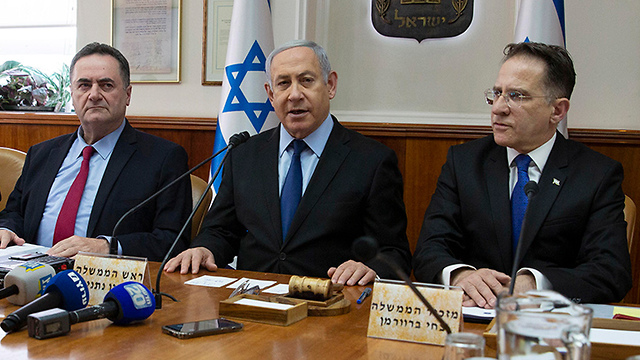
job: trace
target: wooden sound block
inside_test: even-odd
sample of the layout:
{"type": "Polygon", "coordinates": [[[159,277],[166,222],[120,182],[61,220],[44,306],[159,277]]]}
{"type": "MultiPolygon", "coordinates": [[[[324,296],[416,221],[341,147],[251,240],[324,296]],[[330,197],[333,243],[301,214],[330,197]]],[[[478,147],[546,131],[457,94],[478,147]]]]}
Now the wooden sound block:
{"type": "Polygon", "coordinates": [[[344,293],[337,293],[332,296],[328,299],[323,301],[321,300],[312,300],[308,299],[298,298],[289,294],[284,296],[284,298],[296,303],[305,302],[310,306],[323,307],[327,307],[337,302],[338,302],[344,298],[344,293]]]}
{"type": "Polygon", "coordinates": [[[309,304],[308,307],[308,316],[333,316],[345,314],[350,312],[351,304],[349,300],[344,298],[328,306],[316,306],[309,304]]]}

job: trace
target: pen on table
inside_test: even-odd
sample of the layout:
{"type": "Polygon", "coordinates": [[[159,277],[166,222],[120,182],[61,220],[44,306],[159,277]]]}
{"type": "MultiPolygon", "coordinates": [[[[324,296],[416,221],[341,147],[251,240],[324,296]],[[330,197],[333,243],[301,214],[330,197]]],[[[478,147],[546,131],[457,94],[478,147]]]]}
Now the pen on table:
{"type": "Polygon", "coordinates": [[[365,288],[365,289],[357,300],[357,304],[361,304],[365,299],[365,298],[371,294],[372,289],[370,288],[365,288]]]}

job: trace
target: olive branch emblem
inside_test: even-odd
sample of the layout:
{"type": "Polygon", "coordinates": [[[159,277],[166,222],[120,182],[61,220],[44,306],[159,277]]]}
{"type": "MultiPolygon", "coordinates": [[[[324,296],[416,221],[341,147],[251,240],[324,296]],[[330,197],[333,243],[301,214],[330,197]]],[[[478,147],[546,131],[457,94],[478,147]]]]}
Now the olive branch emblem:
{"type": "Polygon", "coordinates": [[[384,22],[388,24],[392,24],[392,21],[389,20],[385,18],[390,6],[390,0],[376,0],[376,8],[380,17],[384,22]]]}
{"type": "Polygon", "coordinates": [[[459,19],[467,5],[468,0],[452,0],[452,4],[454,9],[456,13],[456,17],[453,20],[449,21],[449,25],[455,22],[459,19]]]}

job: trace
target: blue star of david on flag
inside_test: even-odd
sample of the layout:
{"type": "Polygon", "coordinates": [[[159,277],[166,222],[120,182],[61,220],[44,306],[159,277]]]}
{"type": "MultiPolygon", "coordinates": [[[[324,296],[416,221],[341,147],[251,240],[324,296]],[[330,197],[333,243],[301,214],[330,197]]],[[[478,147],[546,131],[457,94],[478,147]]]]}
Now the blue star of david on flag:
{"type": "Polygon", "coordinates": [[[256,131],[260,131],[269,113],[274,110],[268,98],[263,102],[249,102],[241,89],[242,83],[249,71],[257,71],[263,73],[265,72],[266,57],[256,40],[242,63],[225,66],[225,72],[231,88],[223,108],[222,113],[237,111],[243,111],[251,122],[256,131]]]}

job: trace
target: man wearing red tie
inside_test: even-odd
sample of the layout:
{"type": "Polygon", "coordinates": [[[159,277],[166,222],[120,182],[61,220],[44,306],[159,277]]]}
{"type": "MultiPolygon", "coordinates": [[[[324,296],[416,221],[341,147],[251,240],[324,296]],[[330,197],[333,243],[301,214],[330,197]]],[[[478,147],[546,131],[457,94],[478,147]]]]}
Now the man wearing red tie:
{"type": "MultiPolygon", "coordinates": [[[[166,140],[137,131],[130,126],[124,115],[131,98],[129,66],[125,57],[116,49],[104,44],[93,43],[84,47],[73,59],[70,68],[72,101],[81,124],[76,132],[58,137],[33,146],[27,154],[22,174],[8,200],[5,210],[0,213],[0,249],[12,244],[21,245],[27,242],[51,247],[48,254],[69,257],[79,252],[108,253],[114,225],[123,214],[187,170],[187,154],[183,148],[166,140]]],[[[187,217],[191,208],[190,183],[187,177],[185,180],[124,220],[115,234],[119,253],[159,260],[163,258],[187,217]]],[[[185,237],[178,247],[185,249],[189,239],[185,237]]]]}

